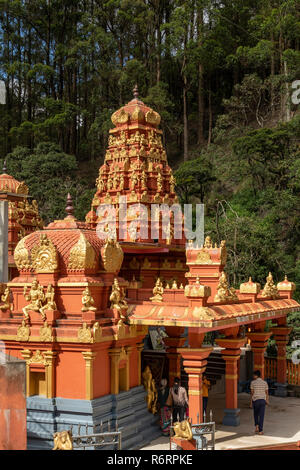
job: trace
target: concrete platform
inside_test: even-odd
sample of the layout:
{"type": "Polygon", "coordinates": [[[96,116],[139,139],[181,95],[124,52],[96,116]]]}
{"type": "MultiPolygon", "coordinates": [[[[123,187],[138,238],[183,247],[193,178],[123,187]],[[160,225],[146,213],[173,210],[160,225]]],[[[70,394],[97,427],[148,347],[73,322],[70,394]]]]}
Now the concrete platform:
{"type": "MultiPolygon", "coordinates": [[[[270,404],[266,409],[264,427],[264,435],[261,436],[254,434],[254,429],[253,410],[249,408],[250,395],[244,393],[239,394],[240,422],[242,423],[237,427],[228,427],[222,425],[223,411],[225,407],[225,394],[217,394],[209,398],[208,407],[208,413],[211,408],[213,411],[213,418],[216,423],[216,450],[236,449],[254,446],[262,446],[266,445],[293,442],[300,440],[300,398],[288,397],[285,398],[273,396],[270,397],[270,404]]],[[[144,450],[169,450],[169,439],[162,436],[141,449],[144,450]]]]}

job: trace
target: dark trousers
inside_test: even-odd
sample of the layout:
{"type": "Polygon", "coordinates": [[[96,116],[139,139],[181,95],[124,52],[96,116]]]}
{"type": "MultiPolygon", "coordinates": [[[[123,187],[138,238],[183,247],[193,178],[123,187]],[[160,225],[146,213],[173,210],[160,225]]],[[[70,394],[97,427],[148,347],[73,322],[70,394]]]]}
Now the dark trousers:
{"type": "Polygon", "coordinates": [[[208,397],[203,397],[203,414],[205,411],[205,415],[207,411],[208,397]]]}
{"type": "Polygon", "coordinates": [[[174,406],[173,411],[173,423],[180,421],[178,422],[180,422],[184,420],[185,406],[174,406]],[[178,418],[179,415],[179,420],[178,418]]]}
{"type": "Polygon", "coordinates": [[[259,432],[262,432],[263,430],[264,417],[265,411],[266,401],[263,399],[260,399],[253,401],[253,407],[255,426],[259,426],[259,432]]]}

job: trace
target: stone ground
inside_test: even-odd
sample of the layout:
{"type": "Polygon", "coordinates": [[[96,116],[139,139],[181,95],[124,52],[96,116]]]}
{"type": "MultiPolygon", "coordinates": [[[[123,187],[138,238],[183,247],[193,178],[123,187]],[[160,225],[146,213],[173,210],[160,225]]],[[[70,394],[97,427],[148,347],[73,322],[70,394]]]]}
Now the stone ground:
{"type": "MultiPolygon", "coordinates": [[[[241,423],[239,427],[230,427],[221,425],[225,404],[225,394],[216,394],[209,398],[208,409],[208,415],[211,408],[213,411],[213,419],[216,423],[215,446],[216,450],[236,449],[254,446],[259,446],[297,441],[300,440],[300,399],[292,397],[281,398],[281,397],[270,396],[270,405],[266,407],[264,426],[264,435],[261,436],[254,434],[254,428],[253,411],[249,407],[250,395],[245,393],[238,394],[241,423]]],[[[152,450],[156,451],[169,449],[169,438],[162,436],[140,450],[152,450]]]]}

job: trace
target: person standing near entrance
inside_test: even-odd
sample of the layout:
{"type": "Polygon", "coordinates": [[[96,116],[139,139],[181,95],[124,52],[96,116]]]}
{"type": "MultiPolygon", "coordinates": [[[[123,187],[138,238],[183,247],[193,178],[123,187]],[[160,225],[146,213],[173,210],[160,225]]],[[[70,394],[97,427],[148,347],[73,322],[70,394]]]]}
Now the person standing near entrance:
{"type": "Polygon", "coordinates": [[[203,406],[203,414],[205,413],[206,416],[207,410],[208,398],[208,394],[210,386],[210,382],[207,378],[206,374],[204,372],[202,380],[202,388],[203,406]]]}
{"type": "Polygon", "coordinates": [[[262,436],[263,432],[263,425],[264,421],[265,409],[266,404],[269,404],[268,385],[266,381],[261,378],[261,374],[259,370],[256,370],[253,375],[253,379],[250,384],[251,396],[251,402],[250,407],[252,404],[254,414],[255,428],[255,432],[262,436]]]}
{"type": "Polygon", "coordinates": [[[172,388],[170,390],[170,394],[173,406],[173,423],[183,421],[185,418],[185,413],[186,409],[188,406],[188,399],[186,389],[180,385],[180,380],[177,376],[174,380],[174,384],[172,388]]]}
{"type": "Polygon", "coordinates": [[[159,390],[158,391],[158,400],[160,407],[160,425],[163,436],[164,435],[168,436],[170,432],[171,416],[172,412],[170,406],[168,406],[167,402],[169,395],[169,388],[167,385],[167,380],[168,379],[164,378],[161,381],[161,386],[159,390]]]}

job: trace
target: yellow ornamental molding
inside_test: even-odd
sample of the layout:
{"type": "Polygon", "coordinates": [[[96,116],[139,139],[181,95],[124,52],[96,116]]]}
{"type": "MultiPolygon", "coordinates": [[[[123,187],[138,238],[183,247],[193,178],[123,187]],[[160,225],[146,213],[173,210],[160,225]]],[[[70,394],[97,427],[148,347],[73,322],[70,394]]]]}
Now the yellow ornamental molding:
{"type": "Polygon", "coordinates": [[[68,264],[68,269],[79,270],[88,269],[92,269],[96,267],[96,256],[95,252],[93,248],[89,242],[85,237],[82,232],[79,237],[78,242],[74,245],[70,251],[69,259],[68,264]]]}
{"type": "Polygon", "coordinates": [[[58,263],[57,252],[55,247],[52,241],[47,237],[46,233],[40,233],[40,239],[39,243],[32,248],[31,252],[32,266],[36,273],[54,273],[58,268],[58,263]]]}
{"type": "Polygon", "coordinates": [[[41,350],[37,350],[31,358],[26,361],[27,363],[27,365],[34,364],[40,364],[47,365],[48,362],[47,361],[44,356],[40,351],[41,350]]]}
{"type": "Polygon", "coordinates": [[[26,247],[25,246],[25,241],[29,235],[20,240],[20,241],[17,245],[14,252],[14,258],[17,268],[19,271],[31,269],[31,265],[28,251],[26,247]]]}

